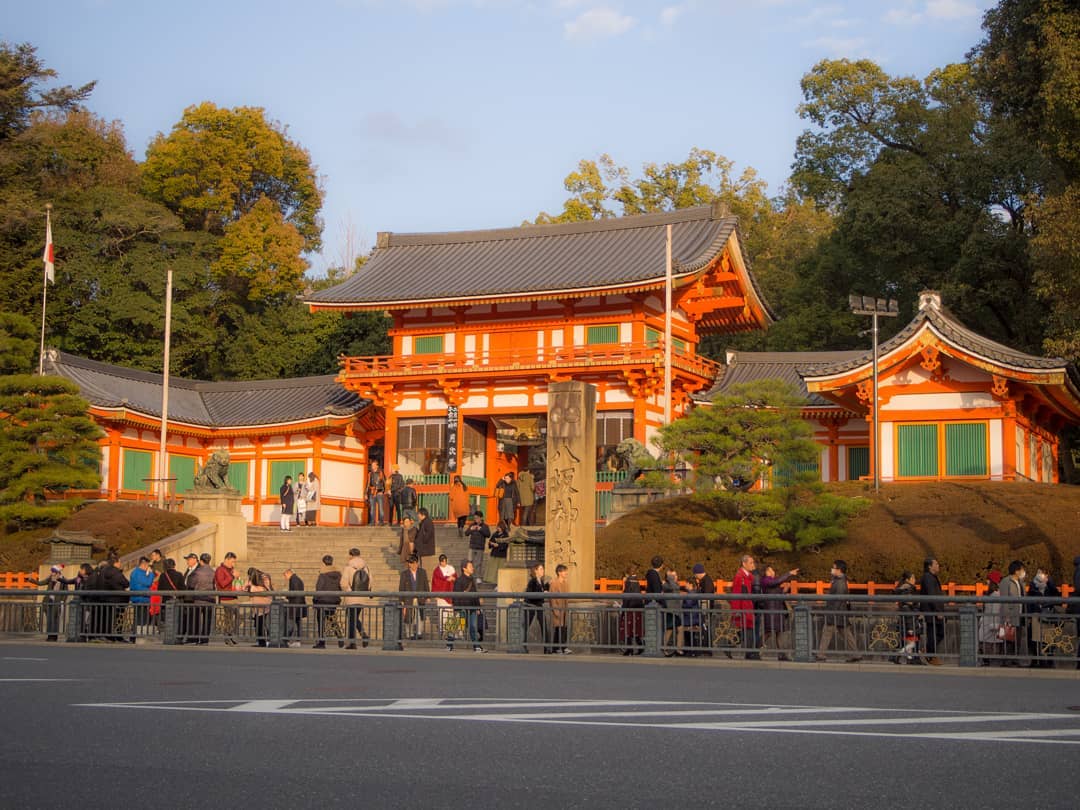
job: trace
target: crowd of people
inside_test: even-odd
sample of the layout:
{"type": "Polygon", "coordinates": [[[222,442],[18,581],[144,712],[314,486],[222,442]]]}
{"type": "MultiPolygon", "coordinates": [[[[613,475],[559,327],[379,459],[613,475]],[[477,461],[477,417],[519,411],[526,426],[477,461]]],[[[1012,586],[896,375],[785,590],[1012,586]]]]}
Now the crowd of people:
{"type": "MultiPolygon", "coordinates": [[[[643,608],[650,603],[661,607],[664,631],[662,645],[665,656],[711,656],[719,635],[720,649],[730,658],[733,648],[742,650],[746,659],[760,659],[763,651],[773,649],[778,660],[790,660],[790,619],[786,596],[799,568],[779,574],[769,564],[759,571],[754,555],[744,554],[732,580],[730,594],[744,598],[724,600],[709,599],[718,589],[702,563],[694,565],[690,582],[681,585],[677,571],[659,556],[653,557],[643,592],[639,575],[633,567],[626,569],[618,631],[624,656],[643,653],[643,608]]],[[[1021,666],[1025,654],[1033,667],[1051,667],[1054,661],[1040,653],[1044,633],[1058,624],[1062,608],[1061,591],[1044,568],[1039,568],[1026,586],[1026,566],[1020,561],[1012,561],[1005,576],[991,563],[986,572],[987,591],[978,626],[983,664],[998,662],[1005,666],[1021,666]],[[1038,602],[1005,602],[1001,597],[1037,597],[1038,602]]],[[[946,625],[946,601],[939,577],[940,563],[935,557],[926,558],[919,580],[912,571],[903,571],[895,586],[898,646],[890,660],[894,663],[940,665],[946,625]]],[[[833,560],[827,594],[838,597],[819,608],[820,623],[814,660],[858,662],[869,647],[855,638],[852,602],[841,597],[849,595],[846,560],[833,560]]],[[[1074,592],[1080,592],[1080,555],[1074,559],[1074,592]]],[[[1069,613],[1080,616],[1080,603],[1069,606],[1069,613]]]]}
{"type": "MultiPolygon", "coordinates": [[[[268,645],[272,576],[252,566],[243,576],[235,569],[236,555],[230,552],[214,567],[209,553],[184,555],[184,571],[155,549],[126,574],[115,553],[95,565],[83,563],[75,577],[67,579],[63,565],[54,565],[45,581],[43,608],[47,641],[57,641],[61,632],[62,600],[57,594],[70,588],[89,593],[79,602],[78,633],[79,639],[134,643],[138,635],[161,632],[164,600],[178,604],[177,644],[204,644],[216,633],[227,644],[238,644],[238,636],[254,636],[257,646],[268,645]],[[241,616],[251,623],[250,632],[239,630],[241,616]]],[[[626,569],[617,632],[623,656],[644,652],[644,608],[652,603],[660,607],[663,625],[661,646],[665,656],[711,656],[715,648],[731,658],[736,650],[752,661],[771,651],[780,660],[789,660],[791,651],[789,591],[799,568],[779,573],[769,564],[760,569],[753,555],[744,554],[732,579],[729,599],[717,599],[718,588],[703,564],[695,564],[686,583],[659,555],[653,558],[642,585],[636,569],[626,569]]],[[[470,539],[469,554],[456,569],[443,553],[429,578],[423,559],[436,553],[432,518],[421,507],[414,523],[405,515],[398,552],[405,565],[396,584],[401,600],[400,639],[421,640],[432,618],[426,594],[432,593],[437,631],[449,650],[466,641],[478,652],[484,652],[485,617],[479,593],[485,554],[505,542],[505,525],[490,533],[478,512],[463,530],[470,539]]],[[[982,661],[1017,667],[1025,657],[1034,667],[1054,664],[1040,651],[1045,634],[1060,626],[1061,591],[1045,568],[1037,568],[1029,583],[1025,564],[1014,560],[1003,574],[992,563],[985,574],[987,587],[977,625],[982,661]],[[1005,598],[1023,596],[1035,599],[1022,604],[1005,598]]],[[[940,665],[946,625],[946,607],[938,559],[927,557],[920,576],[904,570],[895,585],[895,622],[899,642],[890,650],[893,663],[940,665]]],[[[338,570],[332,555],[324,555],[310,607],[314,614],[315,649],[325,649],[328,637],[350,651],[369,644],[363,616],[372,588],[371,574],[358,548],[352,548],[345,565],[338,570]]],[[[527,642],[535,625],[545,654],[568,654],[569,602],[556,594],[568,593],[568,567],[559,564],[550,580],[541,562],[531,566],[523,605],[522,638],[527,642]]],[[[839,558],[832,563],[829,594],[836,597],[817,608],[816,661],[859,661],[869,646],[856,638],[855,606],[848,599],[847,563],[839,558]]],[[[299,648],[309,613],[304,581],[291,569],[283,570],[286,645],[299,648]]],[[[1073,589],[1080,588],[1080,555],[1075,560],[1073,589]]],[[[1080,603],[1072,603],[1069,612],[1080,617],[1080,603]]]]}

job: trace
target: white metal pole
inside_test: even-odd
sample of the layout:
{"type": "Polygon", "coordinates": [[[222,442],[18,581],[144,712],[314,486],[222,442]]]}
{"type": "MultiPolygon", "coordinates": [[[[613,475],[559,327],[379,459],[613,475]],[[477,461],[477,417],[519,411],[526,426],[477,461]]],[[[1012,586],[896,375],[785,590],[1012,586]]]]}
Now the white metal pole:
{"type": "Polygon", "coordinates": [[[170,353],[171,331],[171,305],[173,272],[170,267],[167,271],[167,279],[165,309],[165,324],[163,362],[162,397],[160,435],[158,467],[158,508],[165,509],[165,491],[168,468],[166,452],[169,388],[170,353]]]}
{"type": "Polygon", "coordinates": [[[878,387],[878,337],[879,319],[876,311],[872,314],[873,322],[872,326],[873,340],[873,364],[872,375],[873,379],[872,404],[872,417],[874,469],[873,473],[875,494],[880,493],[880,437],[878,404],[879,400],[878,387]]]}
{"type": "Polygon", "coordinates": [[[670,424],[672,420],[672,287],[673,283],[672,274],[672,225],[668,224],[666,228],[665,302],[664,355],[665,372],[664,377],[664,424],[670,424]]]}
{"type": "MultiPolygon", "coordinates": [[[[48,285],[48,265],[43,265],[43,297],[40,336],[39,357],[39,376],[44,376],[44,359],[46,316],[47,293],[48,285]]],[[[51,233],[51,204],[46,204],[47,220],[46,234],[51,233]]]]}

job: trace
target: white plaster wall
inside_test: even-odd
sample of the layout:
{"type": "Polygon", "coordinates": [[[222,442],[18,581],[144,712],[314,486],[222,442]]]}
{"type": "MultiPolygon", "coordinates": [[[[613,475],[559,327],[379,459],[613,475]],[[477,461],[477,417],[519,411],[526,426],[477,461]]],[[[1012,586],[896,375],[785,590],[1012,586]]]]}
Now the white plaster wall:
{"type": "Polygon", "coordinates": [[[456,350],[456,333],[452,332],[444,333],[444,353],[454,353],[456,350]]]}
{"type": "Polygon", "coordinates": [[[428,397],[426,404],[428,410],[443,409],[447,408],[447,400],[442,396],[432,395],[428,397]]]}
{"type": "Polygon", "coordinates": [[[474,334],[464,335],[464,342],[463,344],[465,353],[470,353],[475,352],[476,346],[476,335],[474,334]]]}
{"type": "Polygon", "coordinates": [[[1003,424],[1001,419],[993,419],[988,422],[989,444],[989,461],[990,479],[1000,481],[1003,477],[1003,424]]]}
{"type": "Polygon", "coordinates": [[[632,324],[628,322],[623,322],[619,324],[620,342],[628,345],[632,340],[632,324]]]}
{"type": "Polygon", "coordinates": [[[557,329],[551,331],[551,339],[550,344],[552,348],[561,348],[564,344],[564,333],[562,329],[557,329]]]}
{"type": "Polygon", "coordinates": [[[493,407],[527,407],[529,404],[529,398],[527,394],[496,394],[493,398],[493,407]]]}
{"type": "Polygon", "coordinates": [[[284,436],[276,435],[271,437],[264,443],[264,448],[280,448],[286,446],[286,440],[284,436]]]}
{"type": "Polygon", "coordinates": [[[548,406],[548,391],[543,391],[541,392],[534,392],[532,399],[533,406],[546,407],[548,406]]]}
{"type": "Polygon", "coordinates": [[[574,345],[580,346],[585,344],[585,325],[575,325],[573,328],[573,333],[574,345]]]}
{"type": "MultiPolygon", "coordinates": [[[[961,409],[996,407],[997,403],[990,395],[982,392],[944,392],[932,394],[899,394],[894,396],[880,408],[881,412],[895,411],[961,409]]],[[[926,418],[933,418],[933,414],[928,413],[926,418]]]]}
{"type": "Polygon", "coordinates": [[[465,409],[483,409],[488,407],[488,397],[485,395],[480,395],[474,394],[469,396],[462,407],[465,409]]]}
{"type": "Polygon", "coordinates": [[[659,434],[660,426],[652,425],[646,425],[645,432],[645,445],[652,453],[656,453],[656,447],[653,442],[653,439],[659,434]]]}
{"type": "Polygon", "coordinates": [[[404,398],[399,405],[395,407],[394,411],[397,413],[407,413],[420,411],[421,407],[421,403],[420,398],[413,398],[404,398]]]}
{"type": "Polygon", "coordinates": [[[253,504],[243,504],[241,507],[241,512],[246,522],[250,524],[250,523],[254,522],[254,516],[255,512],[253,504]]]}
{"type": "MultiPolygon", "coordinates": [[[[893,422],[883,421],[879,423],[880,433],[879,445],[880,449],[880,459],[879,470],[882,481],[893,481],[895,451],[893,441],[893,422]]],[[[874,454],[871,447],[871,456],[874,454]]],[[[871,477],[874,469],[871,468],[871,477]]]]}
{"type": "Polygon", "coordinates": [[[831,471],[829,465],[829,457],[828,448],[822,448],[820,452],[819,466],[821,479],[823,481],[827,481],[831,480],[831,471]]]}
{"type": "Polygon", "coordinates": [[[633,397],[626,391],[620,388],[608,388],[604,394],[603,399],[604,403],[617,403],[621,404],[630,403],[634,401],[633,397]]]}
{"type": "Polygon", "coordinates": [[[413,337],[409,335],[402,336],[401,351],[403,355],[411,355],[413,352],[413,337]]]}
{"type": "Polygon", "coordinates": [[[363,496],[363,468],[358,464],[350,464],[338,461],[322,460],[322,488],[324,495],[329,496],[347,498],[359,498],[363,496]]]}

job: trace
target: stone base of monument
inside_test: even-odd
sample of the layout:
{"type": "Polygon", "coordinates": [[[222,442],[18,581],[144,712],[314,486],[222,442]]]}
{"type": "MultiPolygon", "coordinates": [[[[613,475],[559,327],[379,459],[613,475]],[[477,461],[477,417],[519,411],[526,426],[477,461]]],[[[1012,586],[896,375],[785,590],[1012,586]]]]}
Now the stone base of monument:
{"type": "Polygon", "coordinates": [[[525,592],[530,576],[530,566],[534,564],[532,560],[528,562],[504,562],[498,573],[496,585],[499,593],[525,592]]]}
{"type": "Polygon", "coordinates": [[[644,487],[632,486],[630,487],[615,487],[612,492],[612,504],[607,519],[609,523],[635,509],[662,499],[667,495],[666,490],[644,487]]]}
{"type": "Polygon", "coordinates": [[[216,562],[220,562],[226,553],[232,551],[241,560],[247,559],[247,523],[241,510],[242,496],[238,493],[234,494],[217,492],[189,492],[184,495],[184,512],[196,516],[202,524],[216,524],[217,530],[214,538],[212,556],[216,562]]]}

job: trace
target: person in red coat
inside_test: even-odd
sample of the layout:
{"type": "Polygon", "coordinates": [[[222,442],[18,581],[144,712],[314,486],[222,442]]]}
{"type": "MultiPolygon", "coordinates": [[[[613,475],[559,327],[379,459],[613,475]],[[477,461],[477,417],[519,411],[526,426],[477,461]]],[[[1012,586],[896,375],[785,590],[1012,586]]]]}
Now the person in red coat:
{"type": "MultiPolygon", "coordinates": [[[[754,614],[754,603],[752,599],[731,600],[730,606],[733,612],[733,626],[740,628],[744,646],[747,651],[745,655],[745,659],[760,660],[756,632],[754,614]]],[[[736,594],[750,595],[754,592],[756,563],[752,555],[747,554],[742,557],[740,566],[733,579],[731,593],[736,594]]]]}

